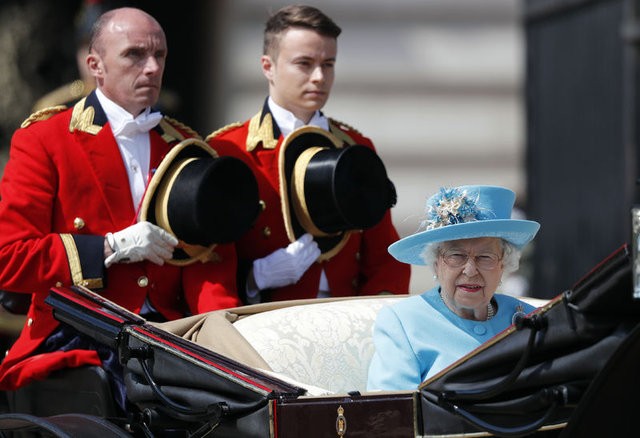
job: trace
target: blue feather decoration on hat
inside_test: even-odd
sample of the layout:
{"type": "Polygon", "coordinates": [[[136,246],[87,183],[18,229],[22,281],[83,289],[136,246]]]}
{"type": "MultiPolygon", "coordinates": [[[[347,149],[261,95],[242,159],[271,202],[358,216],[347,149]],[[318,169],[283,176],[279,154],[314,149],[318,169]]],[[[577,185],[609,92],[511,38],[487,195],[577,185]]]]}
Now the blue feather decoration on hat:
{"type": "Polygon", "coordinates": [[[427,203],[426,216],[423,226],[426,230],[430,230],[450,225],[474,221],[490,219],[481,209],[477,204],[477,197],[472,197],[464,190],[457,188],[450,188],[442,187],[437,194],[430,198],[427,203]]]}

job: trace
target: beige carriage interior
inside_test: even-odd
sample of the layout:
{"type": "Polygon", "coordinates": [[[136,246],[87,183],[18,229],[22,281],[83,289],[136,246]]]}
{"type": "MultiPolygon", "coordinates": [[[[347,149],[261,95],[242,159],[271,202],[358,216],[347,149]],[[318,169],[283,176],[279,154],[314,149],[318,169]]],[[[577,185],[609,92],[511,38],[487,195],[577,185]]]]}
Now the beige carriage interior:
{"type": "MultiPolygon", "coordinates": [[[[156,325],[161,328],[238,361],[306,389],[308,395],[313,396],[366,391],[368,367],[374,351],[372,336],[373,325],[378,312],[383,306],[390,305],[408,296],[396,295],[379,295],[379,296],[336,299],[298,300],[241,307],[212,312],[166,323],[156,325]]],[[[532,305],[539,306],[545,301],[526,298],[532,305]]]]}

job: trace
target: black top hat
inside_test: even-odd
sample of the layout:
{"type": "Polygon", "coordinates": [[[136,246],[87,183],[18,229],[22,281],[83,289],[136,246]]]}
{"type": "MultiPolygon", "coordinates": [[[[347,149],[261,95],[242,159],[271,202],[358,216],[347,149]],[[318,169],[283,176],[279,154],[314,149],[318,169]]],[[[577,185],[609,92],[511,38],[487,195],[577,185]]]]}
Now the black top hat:
{"type": "Polygon", "coordinates": [[[350,232],[369,228],[379,223],[388,209],[395,205],[397,198],[395,188],[387,176],[385,167],[378,155],[370,148],[362,145],[343,146],[341,141],[328,132],[316,127],[306,126],[293,131],[284,139],[279,156],[280,187],[284,221],[289,240],[294,241],[306,232],[313,235],[321,251],[320,260],[328,259],[340,251],[346,242],[350,232]]]}
{"type": "Polygon", "coordinates": [[[243,235],[254,222],[260,212],[258,186],[255,178],[249,167],[239,159],[231,157],[219,157],[213,148],[199,139],[191,138],[179,143],[165,156],[153,176],[143,198],[139,220],[146,220],[159,226],[175,235],[181,242],[168,263],[176,265],[187,265],[198,260],[207,261],[216,244],[233,242],[243,235]]]}

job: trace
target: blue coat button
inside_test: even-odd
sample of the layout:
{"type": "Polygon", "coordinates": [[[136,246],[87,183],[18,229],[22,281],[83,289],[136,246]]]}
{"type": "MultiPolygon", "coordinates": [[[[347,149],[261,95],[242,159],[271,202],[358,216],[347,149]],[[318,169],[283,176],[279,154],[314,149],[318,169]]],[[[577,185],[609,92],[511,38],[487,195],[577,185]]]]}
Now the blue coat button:
{"type": "Polygon", "coordinates": [[[473,329],[474,333],[478,335],[482,335],[486,334],[487,330],[484,326],[480,325],[476,325],[473,329]]]}

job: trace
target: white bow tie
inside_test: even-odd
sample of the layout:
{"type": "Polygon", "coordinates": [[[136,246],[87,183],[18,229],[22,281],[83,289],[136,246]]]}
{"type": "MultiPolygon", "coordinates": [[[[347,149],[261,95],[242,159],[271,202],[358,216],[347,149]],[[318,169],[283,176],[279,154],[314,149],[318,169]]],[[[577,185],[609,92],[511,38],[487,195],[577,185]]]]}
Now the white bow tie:
{"type": "Polygon", "coordinates": [[[126,120],[118,127],[113,130],[115,136],[122,135],[129,137],[132,137],[138,134],[142,134],[146,133],[157,125],[163,117],[160,112],[154,112],[147,115],[141,115],[134,119],[126,120]]]}

